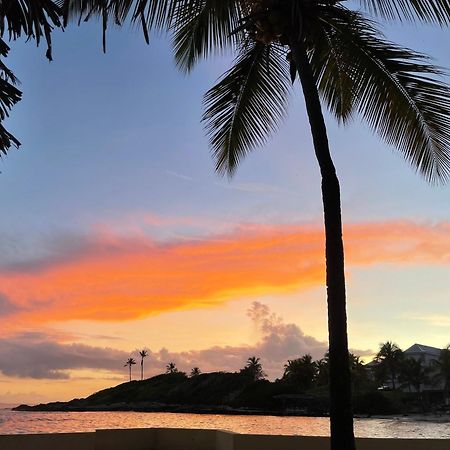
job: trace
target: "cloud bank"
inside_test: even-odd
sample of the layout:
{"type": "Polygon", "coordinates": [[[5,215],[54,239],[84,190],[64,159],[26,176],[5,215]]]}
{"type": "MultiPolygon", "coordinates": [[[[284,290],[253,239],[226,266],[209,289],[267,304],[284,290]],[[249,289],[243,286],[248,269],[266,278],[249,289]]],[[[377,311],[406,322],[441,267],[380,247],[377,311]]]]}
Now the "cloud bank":
{"type": "MultiPolygon", "coordinates": [[[[280,225],[276,226],[246,225],[226,234],[191,240],[159,242],[142,233],[130,237],[114,233],[105,228],[86,236],[55,236],[47,256],[9,264],[5,261],[0,267],[0,316],[17,317],[24,323],[38,323],[79,319],[106,321],[125,321],[168,311],[205,307],[248,295],[289,293],[324,284],[324,245],[322,228],[302,225],[280,225]]],[[[450,222],[445,222],[434,225],[404,222],[349,224],[345,229],[347,268],[368,266],[379,263],[401,266],[413,264],[450,265],[450,222]]]]}
{"type": "MultiPolygon", "coordinates": [[[[321,358],[327,350],[327,344],[303,333],[299,325],[285,322],[262,303],[254,302],[247,313],[251,321],[258,329],[260,337],[256,344],[239,346],[216,346],[201,350],[194,350],[182,352],[172,352],[167,349],[149,350],[149,355],[145,361],[146,375],[161,373],[168,362],[175,362],[181,370],[188,371],[196,365],[205,372],[216,371],[236,371],[243,367],[248,357],[253,356],[260,357],[265,370],[272,379],[282,375],[284,365],[288,359],[295,359],[309,352],[315,359],[321,358]]],[[[112,348],[95,347],[81,344],[60,344],[45,334],[35,333],[22,333],[8,339],[0,339],[0,372],[7,376],[24,378],[64,380],[70,378],[70,371],[80,369],[106,370],[115,374],[126,374],[123,364],[131,354],[126,352],[112,348]]],[[[357,355],[371,354],[370,350],[366,351],[356,350],[357,355]]],[[[133,350],[132,355],[138,359],[138,350],[133,350]]]]}

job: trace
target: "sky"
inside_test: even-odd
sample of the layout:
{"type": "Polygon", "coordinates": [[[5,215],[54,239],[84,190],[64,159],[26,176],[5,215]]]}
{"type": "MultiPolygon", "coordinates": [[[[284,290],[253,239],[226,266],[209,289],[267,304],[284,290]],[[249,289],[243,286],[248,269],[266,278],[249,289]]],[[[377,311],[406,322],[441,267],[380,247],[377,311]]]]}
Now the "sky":
{"type": "MultiPolygon", "coordinates": [[[[102,54],[100,24],[90,23],[54,33],[54,62],[45,60],[45,48],[21,41],[12,42],[8,63],[22,82],[23,98],[5,124],[23,143],[0,161],[1,210],[0,230],[0,403],[35,403],[80,397],[127,380],[126,359],[145,347],[150,353],[145,362],[146,376],[164,372],[166,363],[173,361],[182,371],[197,366],[203,371],[240,369],[249,356],[259,356],[271,380],[282,375],[284,362],[307,353],[321,359],[327,348],[323,221],[319,175],[298,83],[293,88],[288,117],[268,143],[248,156],[230,181],[216,175],[201,120],[203,94],[229,65],[232,55],[221,55],[201,63],[187,76],[175,67],[168,38],[153,36],[148,47],[137,29],[109,29],[107,54],[102,54]]],[[[450,185],[432,187],[413,171],[397,151],[383,143],[357,118],[345,128],[326,115],[329,137],[342,189],[350,348],[368,360],[387,339],[405,349],[416,342],[442,348],[450,343],[450,185]]],[[[449,29],[393,25],[383,27],[389,39],[432,55],[438,65],[450,68],[450,57],[445,44],[450,38],[449,29]]]]}

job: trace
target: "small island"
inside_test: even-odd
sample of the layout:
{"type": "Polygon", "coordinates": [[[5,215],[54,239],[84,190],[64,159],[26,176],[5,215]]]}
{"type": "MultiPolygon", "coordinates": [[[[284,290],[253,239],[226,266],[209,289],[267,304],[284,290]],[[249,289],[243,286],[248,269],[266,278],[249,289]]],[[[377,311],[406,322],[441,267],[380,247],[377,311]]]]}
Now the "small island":
{"type": "MultiPolygon", "coordinates": [[[[173,362],[166,365],[166,373],[143,379],[143,363],[146,353],[141,351],[141,381],[133,381],[131,368],[136,362],[130,357],[125,365],[129,371],[130,381],[102,390],[82,399],[77,398],[67,402],[55,402],[33,406],[21,405],[13,409],[17,411],[121,411],[234,414],[292,415],[327,416],[329,411],[327,356],[315,362],[309,354],[285,363],[283,377],[274,381],[268,381],[258,357],[248,357],[247,364],[240,371],[203,373],[195,366],[189,375],[179,370],[173,362]]],[[[448,407],[445,403],[447,389],[436,389],[436,384],[430,381],[442,379],[441,373],[438,369],[440,361],[447,361],[450,354],[450,348],[441,350],[415,344],[403,353],[394,343],[386,342],[381,347],[376,359],[365,366],[357,356],[350,354],[352,376],[354,413],[362,416],[404,414],[446,414],[448,407]],[[411,365],[415,372],[422,367],[417,383],[405,377],[411,365]],[[434,363],[430,365],[425,364],[424,355],[432,351],[436,353],[434,363]],[[418,349],[422,351],[418,358],[413,358],[418,349]]]]}

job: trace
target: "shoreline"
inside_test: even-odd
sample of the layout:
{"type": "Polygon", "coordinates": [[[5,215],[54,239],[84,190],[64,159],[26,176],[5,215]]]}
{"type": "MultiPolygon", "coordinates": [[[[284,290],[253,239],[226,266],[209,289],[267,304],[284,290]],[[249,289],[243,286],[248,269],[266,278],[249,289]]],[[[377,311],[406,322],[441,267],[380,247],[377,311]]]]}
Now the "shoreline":
{"type": "MultiPolygon", "coordinates": [[[[126,412],[157,413],[211,415],[262,416],[289,417],[318,417],[327,418],[330,416],[323,414],[310,414],[300,411],[276,411],[246,408],[239,408],[223,407],[217,408],[205,406],[188,407],[184,405],[153,405],[153,407],[146,406],[126,405],[112,405],[105,407],[102,405],[98,407],[72,408],[39,408],[39,405],[35,406],[22,405],[12,408],[3,408],[6,410],[21,412],[63,412],[67,413],[74,412],[126,412]]],[[[426,414],[407,413],[405,414],[379,415],[372,415],[358,414],[354,415],[354,419],[366,419],[389,420],[419,422],[442,423],[450,423],[450,414],[426,414]]]]}

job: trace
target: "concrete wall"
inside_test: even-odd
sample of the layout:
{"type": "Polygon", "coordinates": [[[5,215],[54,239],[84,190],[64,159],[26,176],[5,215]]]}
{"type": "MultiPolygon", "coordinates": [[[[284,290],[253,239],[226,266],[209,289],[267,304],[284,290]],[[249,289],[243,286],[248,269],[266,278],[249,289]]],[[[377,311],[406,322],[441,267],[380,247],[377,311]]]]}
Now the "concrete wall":
{"type": "Polygon", "coordinates": [[[34,434],[12,435],[0,435],[0,450],[95,450],[95,433],[56,433],[54,434],[34,434]]]}
{"type": "MultiPolygon", "coordinates": [[[[100,430],[90,433],[32,434],[22,435],[0,435],[0,450],[329,450],[329,439],[325,437],[279,436],[248,435],[212,430],[154,428],[152,429],[126,429],[100,430]]],[[[357,443],[357,450],[449,450],[450,444],[448,440],[442,439],[366,439],[358,438],[357,443]]]]}

